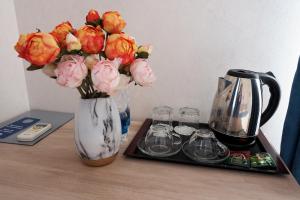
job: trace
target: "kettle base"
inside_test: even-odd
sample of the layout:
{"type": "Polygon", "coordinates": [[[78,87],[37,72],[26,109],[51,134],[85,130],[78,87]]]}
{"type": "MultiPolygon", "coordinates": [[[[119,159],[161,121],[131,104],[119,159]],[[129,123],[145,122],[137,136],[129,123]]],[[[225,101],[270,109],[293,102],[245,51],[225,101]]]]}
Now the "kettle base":
{"type": "Polygon", "coordinates": [[[256,140],[256,137],[251,137],[243,138],[230,136],[216,131],[214,130],[215,135],[217,139],[225,145],[227,146],[231,149],[246,149],[250,147],[255,144],[256,140]]]}
{"type": "Polygon", "coordinates": [[[232,150],[239,150],[248,149],[255,144],[255,139],[252,143],[248,144],[242,144],[244,145],[238,144],[226,143],[224,142],[222,143],[232,150]]]}

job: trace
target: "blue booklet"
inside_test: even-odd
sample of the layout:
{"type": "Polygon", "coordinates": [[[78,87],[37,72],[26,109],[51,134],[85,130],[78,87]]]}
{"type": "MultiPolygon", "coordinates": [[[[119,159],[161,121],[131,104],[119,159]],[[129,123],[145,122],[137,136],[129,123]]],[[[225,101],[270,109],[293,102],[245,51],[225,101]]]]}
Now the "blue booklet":
{"type": "Polygon", "coordinates": [[[45,138],[50,134],[63,125],[74,118],[74,114],[72,113],[56,112],[52,111],[38,110],[32,110],[24,113],[15,117],[15,118],[5,122],[0,122],[0,143],[9,143],[14,144],[29,145],[31,146],[35,144],[45,138]],[[38,122],[49,123],[52,125],[52,128],[33,141],[18,141],[16,136],[25,130],[29,128],[38,122]]]}
{"type": "Polygon", "coordinates": [[[26,129],[39,121],[40,121],[40,119],[29,117],[25,117],[21,119],[13,122],[0,128],[0,139],[6,138],[7,137],[18,132],[20,132],[26,129]]]}

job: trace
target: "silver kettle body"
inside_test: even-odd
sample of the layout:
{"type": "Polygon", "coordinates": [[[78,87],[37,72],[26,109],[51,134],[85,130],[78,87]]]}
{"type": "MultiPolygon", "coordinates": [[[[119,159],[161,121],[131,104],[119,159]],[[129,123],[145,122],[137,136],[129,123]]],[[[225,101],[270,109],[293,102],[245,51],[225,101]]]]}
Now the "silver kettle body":
{"type": "Polygon", "coordinates": [[[280,87],[274,76],[271,72],[265,73],[260,73],[247,70],[234,69],[228,71],[225,77],[220,77],[219,79],[217,92],[216,92],[212,108],[209,124],[210,127],[222,136],[221,140],[227,144],[234,144],[241,145],[253,143],[255,141],[255,137],[258,133],[260,127],[269,120],[276,110],[279,104],[280,98],[280,87]],[[270,97],[269,104],[263,113],[262,109],[263,105],[262,96],[262,87],[265,83],[268,86],[270,91],[270,97]]]}

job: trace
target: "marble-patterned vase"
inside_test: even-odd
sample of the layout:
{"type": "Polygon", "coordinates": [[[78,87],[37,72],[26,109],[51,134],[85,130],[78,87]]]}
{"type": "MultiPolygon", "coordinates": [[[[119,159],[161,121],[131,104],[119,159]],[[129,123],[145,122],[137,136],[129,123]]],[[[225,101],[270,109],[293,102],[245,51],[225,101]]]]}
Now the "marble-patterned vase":
{"type": "Polygon", "coordinates": [[[85,164],[92,166],[102,166],[111,163],[115,158],[119,150],[121,138],[121,123],[118,109],[114,101],[110,96],[106,98],[82,99],[80,101],[78,112],[76,113],[75,136],[75,141],[78,152],[81,159],[85,164]]]}

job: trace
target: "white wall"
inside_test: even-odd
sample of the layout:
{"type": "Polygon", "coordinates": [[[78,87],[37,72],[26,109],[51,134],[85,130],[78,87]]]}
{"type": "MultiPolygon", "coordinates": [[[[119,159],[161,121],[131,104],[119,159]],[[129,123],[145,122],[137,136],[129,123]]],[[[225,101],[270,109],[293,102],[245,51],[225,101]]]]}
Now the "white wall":
{"type": "Polygon", "coordinates": [[[0,15],[0,25],[1,29],[0,34],[0,67],[1,71],[0,76],[0,123],[11,118],[28,110],[29,108],[28,98],[25,78],[23,66],[21,59],[17,58],[17,54],[15,52],[13,47],[18,38],[18,30],[14,6],[14,2],[10,0],[1,0],[0,15]]]}
{"type": "MultiPolygon", "coordinates": [[[[202,114],[201,118],[203,122],[207,121],[210,113],[211,104],[216,88],[218,76],[223,76],[229,68],[243,68],[258,71],[273,71],[278,78],[282,88],[282,101],[276,114],[263,128],[268,137],[279,151],[282,128],[286,112],[292,78],[295,71],[300,50],[300,1],[296,0],[199,0],[126,0],[104,1],[94,0],[90,1],[54,0],[33,0],[27,1],[15,0],[20,32],[27,32],[34,31],[36,27],[44,31],[51,31],[55,25],[65,20],[70,20],[75,27],[82,26],[88,9],[93,8],[103,12],[107,10],[119,10],[128,24],[125,31],[134,36],[139,43],[152,43],[155,48],[151,59],[151,63],[158,77],[156,84],[151,88],[142,88],[136,87],[131,90],[131,108],[134,119],[143,119],[150,116],[152,106],[167,104],[173,107],[190,106],[198,107],[202,114]]],[[[73,111],[79,97],[76,91],[59,87],[54,82],[38,72],[26,73],[31,108],[39,108],[55,110],[73,111]]]]}

